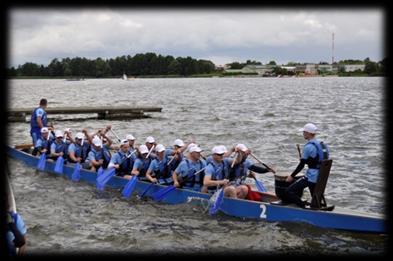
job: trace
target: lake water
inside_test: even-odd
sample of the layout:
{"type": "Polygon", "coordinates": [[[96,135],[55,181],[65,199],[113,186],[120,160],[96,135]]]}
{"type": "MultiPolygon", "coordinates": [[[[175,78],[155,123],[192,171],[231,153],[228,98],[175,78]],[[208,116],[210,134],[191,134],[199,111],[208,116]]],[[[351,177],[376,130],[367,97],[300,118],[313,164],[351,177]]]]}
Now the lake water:
{"type": "MultiPolygon", "coordinates": [[[[314,123],[321,129],[318,137],[328,144],[333,164],[325,195],[327,203],[350,209],[383,214],[386,206],[384,160],[384,78],[365,78],[324,77],[320,78],[187,78],[165,79],[135,79],[127,81],[116,79],[88,79],[84,81],[44,80],[11,80],[9,86],[9,108],[35,107],[43,96],[48,99],[49,107],[66,106],[163,106],[162,113],[149,113],[153,118],[123,121],[117,120],[55,121],[54,126],[63,130],[68,127],[75,133],[86,127],[92,131],[110,124],[120,137],[132,132],[140,145],[148,135],[154,136],[158,142],[168,146],[177,138],[188,140],[194,138],[208,154],[214,145],[223,144],[229,148],[235,143],[244,143],[265,163],[276,166],[278,171],[291,172],[299,162],[295,144],[304,144],[303,135],[297,130],[309,121],[314,123]]],[[[388,236],[355,233],[317,228],[306,224],[269,222],[233,218],[220,214],[212,216],[187,204],[167,205],[150,200],[142,201],[135,198],[128,200],[122,199],[119,190],[108,190],[99,195],[94,187],[82,182],[76,184],[66,179],[40,173],[12,159],[11,163],[12,181],[17,207],[24,219],[28,230],[28,253],[118,252],[137,253],[191,253],[222,252],[270,254],[290,253],[327,254],[380,254],[384,252],[388,236]]],[[[8,128],[8,143],[14,144],[31,142],[28,123],[9,123],[8,128]]],[[[258,177],[269,191],[274,191],[274,176],[268,173],[258,177]]]]}

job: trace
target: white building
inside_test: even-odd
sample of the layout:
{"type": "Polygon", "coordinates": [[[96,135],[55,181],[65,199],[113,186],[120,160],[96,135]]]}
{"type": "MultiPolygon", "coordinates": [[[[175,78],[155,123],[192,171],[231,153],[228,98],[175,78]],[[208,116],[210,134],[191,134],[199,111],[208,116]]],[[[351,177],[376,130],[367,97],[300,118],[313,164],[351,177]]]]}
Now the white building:
{"type": "Polygon", "coordinates": [[[320,72],[332,72],[333,70],[333,66],[328,64],[319,64],[317,67],[320,72]]]}
{"type": "Polygon", "coordinates": [[[365,64],[352,64],[350,65],[343,65],[345,73],[346,72],[353,72],[359,70],[364,71],[365,68],[365,64]]]}

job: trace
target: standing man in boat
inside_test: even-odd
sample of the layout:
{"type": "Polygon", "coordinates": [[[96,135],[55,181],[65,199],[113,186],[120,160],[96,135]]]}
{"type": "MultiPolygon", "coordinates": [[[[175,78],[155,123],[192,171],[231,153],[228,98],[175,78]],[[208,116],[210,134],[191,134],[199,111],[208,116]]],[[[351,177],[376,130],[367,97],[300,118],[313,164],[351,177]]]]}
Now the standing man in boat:
{"type": "Polygon", "coordinates": [[[40,100],[39,107],[35,108],[32,113],[31,116],[30,124],[31,128],[30,133],[32,138],[33,144],[36,144],[37,139],[39,138],[41,134],[40,131],[43,127],[47,127],[47,115],[45,110],[47,106],[47,100],[44,98],[40,100]]]}
{"type": "Polygon", "coordinates": [[[207,192],[207,189],[202,189],[203,185],[204,171],[200,171],[206,167],[206,162],[201,158],[201,154],[202,150],[199,146],[195,145],[190,147],[189,150],[188,158],[185,158],[173,172],[172,176],[174,183],[174,187],[180,187],[197,191],[207,192]],[[195,175],[198,171],[200,172],[195,175]]]}
{"type": "Polygon", "coordinates": [[[302,156],[298,165],[291,175],[287,177],[286,181],[290,183],[293,181],[295,176],[303,169],[306,164],[308,165],[308,169],[305,176],[299,179],[288,187],[286,190],[287,195],[290,202],[294,203],[300,207],[305,208],[308,203],[307,201],[302,201],[298,195],[308,186],[312,197],[314,190],[315,186],[318,179],[319,173],[320,165],[323,159],[327,159],[329,156],[329,152],[327,146],[322,142],[316,139],[315,136],[318,129],[313,123],[308,123],[302,128],[298,130],[303,132],[303,136],[307,141],[304,147],[302,156]]]}
{"type": "Polygon", "coordinates": [[[209,161],[205,170],[205,174],[204,178],[203,185],[207,187],[208,193],[213,194],[220,186],[224,186],[224,195],[229,197],[236,198],[236,190],[231,186],[227,186],[229,182],[228,175],[229,177],[229,165],[228,158],[224,158],[224,153],[228,152],[225,146],[221,145],[213,147],[212,152],[212,156],[211,161],[209,161]]]}

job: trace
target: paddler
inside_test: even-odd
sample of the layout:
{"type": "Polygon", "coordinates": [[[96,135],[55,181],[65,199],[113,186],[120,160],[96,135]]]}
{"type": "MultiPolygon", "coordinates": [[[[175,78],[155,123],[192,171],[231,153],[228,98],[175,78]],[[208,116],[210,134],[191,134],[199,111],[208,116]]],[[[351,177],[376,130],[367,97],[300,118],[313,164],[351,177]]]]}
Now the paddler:
{"type": "Polygon", "coordinates": [[[200,171],[206,167],[206,162],[201,158],[201,154],[202,150],[199,146],[195,145],[188,148],[189,153],[187,158],[183,159],[175,170],[172,175],[174,182],[174,186],[197,191],[207,192],[207,188],[203,186],[204,171],[200,171]]]}
{"type": "Polygon", "coordinates": [[[212,148],[212,152],[211,159],[208,163],[205,170],[205,174],[203,183],[207,188],[208,193],[213,194],[219,187],[224,186],[224,195],[229,197],[236,198],[236,189],[232,186],[228,186],[229,181],[228,177],[229,175],[229,165],[228,158],[224,158],[224,153],[228,152],[225,146],[219,145],[212,148]]]}
{"type": "Polygon", "coordinates": [[[174,171],[183,159],[184,157],[183,153],[187,148],[187,144],[184,143],[183,140],[179,139],[175,139],[174,143],[172,148],[167,148],[165,151],[166,156],[170,156],[175,157],[170,159],[170,170],[173,171],[174,171]]]}
{"type": "Polygon", "coordinates": [[[149,150],[146,145],[140,145],[137,152],[138,156],[133,165],[133,168],[131,172],[131,175],[137,175],[139,180],[145,181],[149,181],[146,177],[146,173],[148,169],[153,158],[152,159],[151,152],[149,156],[149,150]]]}
{"type": "Polygon", "coordinates": [[[157,157],[155,153],[154,152],[154,148],[157,144],[154,138],[155,137],[149,136],[148,136],[145,141],[145,145],[148,149],[150,153],[151,151],[150,155],[152,158],[156,158],[157,157]]]}
{"type": "Polygon", "coordinates": [[[172,172],[168,163],[169,161],[168,156],[169,155],[165,153],[165,146],[161,144],[157,144],[156,148],[155,146],[155,151],[157,156],[156,158],[152,160],[146,173],[146,177],[150,182],[154,183],[158,183],[164,185],[172,185],[173,183],[172,176],[172,172]]]}
{"type": "Polygon", "coordinates": [[[113,167],[116,169],[116,175],[119,176],[129,179],[131,178],[131,172],[134,162],[134,161],[131,157],[129,150],[129,142],[127,139],[123,139],[120,143],[120,150],[113,154],[113,155],[108,166],[108,168],[113,167]]]}
{"type": "Polygon", "coordinates": [[[305,176],[300,178],[286,189],[286,193],[289,201],[296,204],[300,207],[304,208],[310,204],[306,201],[303,201],[299,196],[307,186],[308,187],[312,196],[318,179],[320,166],[322,159],[326,159],[329,158],[329,152],[327,146],[322,142],[315,138],[318,128],[312,123],[308,123],[302,128],[298,130],[303,133],[303,137],[308,141],[304,146],[303,152],[300,161],[298,165],[291,175],[287,177],[286,181],[290,183],[294,180],[294,178],[304,167],[307,163],[308,167],[305,176]]]}
{"type": "Polygon", "coordinates": [[[32,155],[36,156],[37,154],[40,155],[44,153],[46,153],[48,156],[50,152],[50,146],[53,140],[53,136],[49,133],[49,129],[47,127],[43,127],[40,132],[41,132],[41,134],[40,136],[37,140],[34,146],[34,151],[33,149],[32,155]]]}
{"type": "Polygon", "coordinates": [[[54,160],[57,160],[58,157],[63,157],[65,160],[67,157],[66,144],[63,139],[64,136],[62,131],[60,130],[56,130],[55,133],[55,139],[52,143],[50,147],[50,158],[54,160]]]}
{"type": "Polygon", "coordinates": [[[73,144],[72,142],[68,147],[68,161],[72,163],[84,163],[88,155],[89,149],[90,151],[90,146],[88,142],[85,142],[85,136],[82,132],[78,132],[75,137],[73,144]]]}
{"type": "Polygon", "coordinates": [[[101,167],[105,168],[109,164],[110,158],[109,159],[104,156],[103,150],[103,146],[102,141],[98,136],[94,136],[92,140],[92,146],[87,158],[84,164],[82,164],[83,168],[90,169],[93,171],[95,171],[101,167]]]}

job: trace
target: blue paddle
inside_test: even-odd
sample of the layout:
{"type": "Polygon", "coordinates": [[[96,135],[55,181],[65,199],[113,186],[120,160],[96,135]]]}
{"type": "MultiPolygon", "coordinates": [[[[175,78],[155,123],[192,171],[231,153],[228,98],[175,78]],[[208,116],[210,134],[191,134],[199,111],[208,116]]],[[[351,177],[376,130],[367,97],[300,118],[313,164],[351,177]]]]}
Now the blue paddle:
{"type": "Polygon", "coordinates": [[[115,168],[107,168],[101,175],[97,177],[96,181],[97,183],[96,185],[98,190],[103,190],[106,184],[115,174],[115,168]]]}
{"type": "Polygon", "coordinates": [[[163,199],[166,195],[175,189],[176,189],[176,187],[172,185],[170,186],[169,186],[154,193],[152,196],[155,201],[159,201],[163,199]]]}
{"type": "Polygon", "coordinates": [[[258,181],[254,175],[253,176],[253,177],[255,181],[257,188],[260,192],[265,192],[267,191],[262,182],[258,181]]]}
{"type": "Polygon", "coordinates": [[[222,189],[217,190],[210,199],[209,201],[212,202],[214,202],[210,205],[209,210],[209,214],[212,215],[216,213],[219,209],[223,201],[224,193],[224,188],[220,188],[222,189]]]}
{"type": "MultiPolygon", "coordinates": [[[[176,187],[173,185],[171,185],[165,188],[160,190],[153,194],[153,199],[157,201],[159,201],[163,199],[169,192],[173,191],[176,187]]],[[[200,173],[205,170],[206,167],[205,167],[200,170],[196,172],[192,175],[191,176],[187,176],[182,182],[182,183],[187,180],[187,179],[196,175],[200,173]]]]}
{"type": "Polygon", "coordinates": [[[97,172],[97,177],[101,176],[103,174],[104,170],[102,167],[100,167],[97,172]]]}
{"type": "Polygon", "coordinates": [[[75,164],[75,168],[73,173],[72,174],[72,181],[79,181],[80,179],[80,172],[81,166],[79,162],[75,164]]]}
{"type": "Polygon", "coordinates": [[[56,161],[56,162],[55,166],[54,171],[61,174],[63,173],[64,159],[62,156],[59,156],[56,161]]]}
{"type": "Polygon", "coordinates": [[[37,169],[43,171],[45,169],[46,161],[46,153],[42,153],[40,157],[37,165],[37,169]]]}
{"type": "Polygon", "coordinates": [[[137,181],[137,177],[138,176],[134,175],[132,177],[127,183],[124,188],[122,192],[122,194],[125,198],[129,198],[133,191],[136,186],[137,181]]]}
{"type": "Polygon", "coordinates": [[[151,189],[155,184],[156,183],[151,183],[142,193],[139,197],[139,198],[143,198],[149,189],[150,191],[150,187],[151,189]]]}

